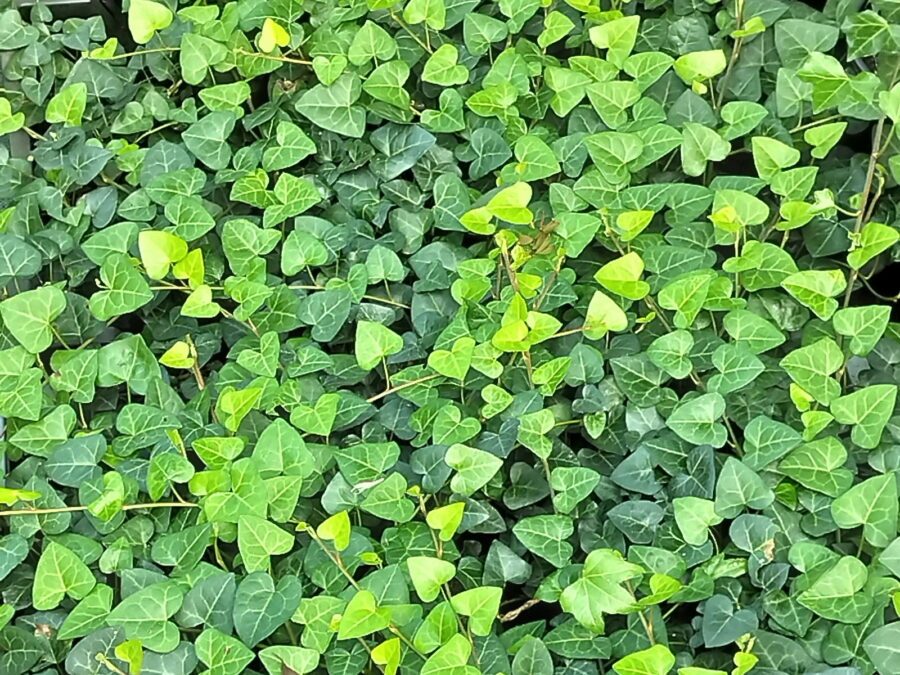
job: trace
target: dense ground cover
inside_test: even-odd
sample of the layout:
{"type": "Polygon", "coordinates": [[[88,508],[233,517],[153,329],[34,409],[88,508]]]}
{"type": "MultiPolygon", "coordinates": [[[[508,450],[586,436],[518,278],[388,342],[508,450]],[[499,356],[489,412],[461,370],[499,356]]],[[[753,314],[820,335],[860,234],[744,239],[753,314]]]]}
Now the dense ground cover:
{"type": "Polygon", "coordinates": [[[582,0],[246,0],[210,5],[132,0],[119,33],[95,19],[55,20],[46,7],[0,12],[0,48],[5,54],[0,129],[10,146],[0,150],[0,413],[6,418],[0,512],[0,673],[176,675],[419,673],[426,675],[900,674],[899,418],[896,413],[900,331],[890,318],[897,291],[897,180],[900,176],[900,1],[829,0],[821,11],[794,0],[645,0],[641,2],[582,0]]]}

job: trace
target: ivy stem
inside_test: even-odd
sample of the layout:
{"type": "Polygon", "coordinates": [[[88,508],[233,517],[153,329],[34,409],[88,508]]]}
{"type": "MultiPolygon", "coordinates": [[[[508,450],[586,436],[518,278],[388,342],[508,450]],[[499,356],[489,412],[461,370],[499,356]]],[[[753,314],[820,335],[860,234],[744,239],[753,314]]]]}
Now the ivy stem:
{"type": "Polygon", "coordinates": [[[438,374],[433,374],[391,387],[380,393],[368,398],[366,402],[373,403],[391,394],[404,389],[420,384],[433,380],[441,376],[438,374]]]}
{"type": "Polygon", "coordinates": [[[821,125],[830,122],[842,119],[843,115],[838,114],[815,120],[805,123],[799,124],[789,131],[791,134],[821,125]]]}
{"type": "Polygon", "coordinates": [[[190,354],[193,358],[192,368],[191,368],[199,390],[202,391],[206,388],[206,384],[198,363],[199,357],[195,344],[190,335],[191,334],[187,334],[185,339],[189,347],[190,354]]]}
{"type": "Polygon", "coordinates": [[[179,122],[175,121],[170,121],[163,124],[157,126],[143,133],[135,139],[134,143],[139,144],[140,142],[154,133],[156,133],[179,124],[179,122]]]}
{"type": "Polygon", "coordinates": [[[23,126],[22,129],[27,135],[36,140],[47,141],[50,140],[45,136],[27,126],[23,126]]]}
{"type": "Polygon", "coordinates": [[[107,57],[84,56],[90,60],[102,60],[106,61],[117,60],[148,54],[161,53],[168,53],[180,51],[181,47],[160,47],[148,49],[133,51],[107,57]]]}
{"type": "Polygon", "coordinates": [[[580,333],[584,330],[583,326],[571,329],[570,329],[556,333],[547,339],[554,339],[576,334],[580,333]]]}
{"type": "MultiPolygon", "coordinates": [[[[308,525],[304,531],[312,538],[326,555],[337,567],[349,582],[357,591],[362,590],[359,584],[353,577],[344,564],[338,552],[332,553],[311,527],[308,525]]],[[[406,644],[409,649],[420,656],[425,657],[416,648],[408,638],[393,624],[389,624],[388,630],[406,644]]]]}
{"type": "Polygon", "coordinates": [[[429,45],[422,41],[410,28],[399,16],[397,16],[393,9],[390,9],[390,13],[391,17],[401,28],[403,30],[428,53],[433,53],[429,45]]]}
{"type": "Polygon", "coordinates": [[[111,672],[117,675],[128,675],[115,665],[105,654],[101,653],[97,653],[95,656],[95,660],[106,668],[111,672]]]}
{"type": "MultiPolygon", "coordinates": [[[[640,621],[650,642],[651,646],[656,644],[656,642],[652,620],[648,620],[643,610],[639,610],[637,613],[640,621]]],[[[626,581],[625,585],[629,592],[634,596],[632,585],[626,581]]]]}
{"type": "MultiPolygon", "coordinates": [[[[165,282],[150,286],[150,290],[159,291],[179,291],[188,294],[192,292],[191,288],[165,282]]],[[[404,309],[410,309],[409,305],[391,299],[373,295],[363,295],[362,298],[373,302],[378,302],[404,309]]],[[[311,291],[326,290],[326,287],[318,285],[300,284],[292,284],[287,287],[294,290],[307,290],[311,291]]],[[[221,286],[209,286],[210,290],[215,291],[221,291],[225,288],[221,286]]],[[[154,130],[157,131],[163,128],[164,125],[154,130]]]]}
{"type": "Polygon", "coordinates": [[[390,373],[386,359],[386,358],[382,357],[382,363],[384,371],[386,385],[388,389],[391,387],[391,382],[390,373]]]}
{"type": "MultiPolygon", "coordinates": [[[[851,241],[859,235],[865,223],[867,214],[874,206],[875,200],[869,205],[869,198],[872,191],[876,169],[882,150],[881,146],[886,117],[882,114],[878,119],[872,141],[872,148],[867,169],[865,182],[861,195],[858,213],[851,237],[851,241]]],[[[854,269],[851,273],[846,288],[842,306],[846,308],[849,305],[854,286],[859,275],[859,271],[854,269]]]]}
{"type": "Polygon", "coordinates": [[[54,325],[50,324],[49,326],[50,330],[53,335],[62,346],[67,350],[72,350],[72,347],[64,340],[62,336],[54,325]]]}
{"type": "Polygon", "coordinates": [[[505,613],[499,617],[499,622],[504,623],[515,620],[520,614],[541,602],[541,600],[537,598],[530,598],[521,605],[516,608],[505,613]]]}
{"type": "Polygon", "coordinates": [[[305,531],[316,543],[326,555],[335,565],[352,586],[357,590],[361,590],[359,584],[343,563],[339,553],[330,551],[318,536],[312,527],[307,527],[305,531]]]}
{"type": "MultiPolygon", "coordinates": [[[[31,515],[35,516],[62,513],[80,512],[88,510],[88,506],[69,506],[65,507],[57,507],[34,509],[24,509],[0,511],[0,517],[8,517],[26,515],[31,515]]],[[[201,508],[198,504],[186,502],[161,502],[130,504],[121,506],[122,511],[156,508],[201,508]]]]}
{"type": "Polygon", "coordinates": [[[312,66],[312,62],[307,60],[293,58],[279,55],[262,53],[263,52],[255,52],[238,48],[236,48],[233,53],[254,57],[281,62],[307,66],[312,66]]]}
{"type": "Polygon", "coordinates": [[[547,482],[548,483],[549,493],[554,512],[556,512],[555,495],[555,491],[552,485],[551,478],[551,471],[548,459],[544,457],[540,457],[541,461],[547,482]]]}
{"type": "MultiPolygon", "coordinates": [[[[714,100],[716,109],[721,108],[724,98],[726,90],[726,85],[740,54],[743,41],[743,37],[736,37],[725,72],[719,82],[720,87],[719,92],[718,99],[714,100]]],[[[744,0],[736,0],[736,30],[742,29],[743,25],[744,0]]]]}

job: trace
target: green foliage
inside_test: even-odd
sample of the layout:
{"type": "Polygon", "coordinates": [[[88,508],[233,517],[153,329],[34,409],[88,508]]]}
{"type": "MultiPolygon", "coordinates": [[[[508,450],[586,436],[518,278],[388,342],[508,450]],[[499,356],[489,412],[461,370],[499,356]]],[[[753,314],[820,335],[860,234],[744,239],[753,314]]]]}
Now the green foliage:
{"type": "Polygon", "coordinates": [[[104,26],[100,17],[59,20],[46,5],[0,10],[4,84],[0,104],[0,477],[0,675],[306,675],[406,675],[883,675],[900,673],[900,413],[900,326],[896,315],[900,188],[900,4],[895,0],[340,0],[238,0],[193,4],[169,0],[129,0],[118,26],[104,26]]]}

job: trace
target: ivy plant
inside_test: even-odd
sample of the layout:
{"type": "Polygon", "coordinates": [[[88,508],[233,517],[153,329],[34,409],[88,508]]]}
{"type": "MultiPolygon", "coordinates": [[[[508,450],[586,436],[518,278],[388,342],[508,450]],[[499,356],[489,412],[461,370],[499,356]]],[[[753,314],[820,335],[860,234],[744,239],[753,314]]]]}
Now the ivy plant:
{"type": "Polygon", "coordinates": [[[797,0],[243,0],[206,3],[130,0],[118,26],[97,18],[56,20],[47,5],[0,10],[3,87],[0,97],[0,413],[5,421],[0,480],[0,674],[5,675],[281,675],[370,673],[440,675],[893,675],[900,672],[900,539],[898,535],[900,323],[896,323],[900,151],[900,4],[895,0],[829,0],[818,9],[797,0]]]}

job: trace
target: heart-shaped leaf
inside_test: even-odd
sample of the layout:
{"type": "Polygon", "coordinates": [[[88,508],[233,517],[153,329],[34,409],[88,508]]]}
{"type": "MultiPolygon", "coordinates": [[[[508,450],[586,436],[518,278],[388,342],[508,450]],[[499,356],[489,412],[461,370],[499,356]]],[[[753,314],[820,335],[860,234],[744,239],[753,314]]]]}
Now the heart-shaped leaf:
{"type": "Polygon", "coordinates": [[[752,610],[748,609],[735,610],[733,603],[728,597],[721,595],[715,595],[705,601],[703,613],[702,632],[704,641],[707,647],[720,647],[738,641],[743,635],[754,632],[758,626],[757,616],[752,610]]]}
{"type": "Polygon", "coordinates": [[[358,365],[365,370],[370,370],[382,362],[385,358],[398,352],[403,348],[403,340],[399,335],[383,324],[369,321],[361,321],[356,325],[355,352],[358,365]]]}
{"type": "Polygon", "coordinates": [[[387,609],[379,607],[375,596],[367,590],[359,590],[351,599],[340,618],[338,633],[338,639],[348,639],[366,636],[390,626],[390,616],[387,609]]]}
{"type": "Polygon", "coordinates": [[[450,350],[435,350],[428,356],[428,365],[434,370],[444,376],[461,381],[465,379],[470,367],[476,341],[469,337],[457,338],[450,350]]]}
{"type": "Polygon", "coordinates": [[[406,560],[411,579],[417,593],[424,602],[431,602],[440,595],[441,586],[452,580],[456,573],[456,567],[450,562],[436,558],[423,556],[413,556],[406,560]]]}
{"type": "Polygon", "coordinates": [[[290,43],[290,33],[280,24],[268,16],[264,21],[261,31],[258,38],[258,45],[261,52],[268,53],[273,52],[279,47],[287,47],[290,43]]]}
{"type": "Polygon", "coordinates": [[[503,463],[500,458],[485,451],[461,444],[455,444],[448,449],[444,459],[447,465],[454,469],[456,473],[451,482],[451,487],[454,492],[466,496],[470,496],[487,484],[499,470],[503,463]]]}
{"type": "Polygon", "coordinates": [[[128,10],[128,26],[133,40],[139,44],[144,44],[150,41],[156,32],[164,29],[171,25],[175,15],[166,5],[150,0],[131,0],[128,10]]]}
{"type": "Polygon", "coordinates": [[[292,576],[284,576],[276,583],[267,572],[255,572],[247,575],[238,587],[235,597],[233,614],[235,630],[244,644],[254,646],[269,636],[289,619],[298,606],[302,591],[302,587],[299,580],[292,576]]]}

